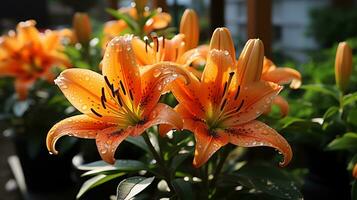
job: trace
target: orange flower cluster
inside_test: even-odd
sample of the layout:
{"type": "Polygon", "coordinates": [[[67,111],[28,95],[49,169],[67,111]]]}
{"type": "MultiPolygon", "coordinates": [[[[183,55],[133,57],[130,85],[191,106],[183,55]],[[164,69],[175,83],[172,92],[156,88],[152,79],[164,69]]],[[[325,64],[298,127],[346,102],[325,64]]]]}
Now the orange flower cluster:
{"type": "MultiPolygon", "coordinates": [[[[167,27],[171,21],[171,17],[169,13],[164,12],[159,8],[154,11],[150,11],[144,8],[145,2],[137,3],[137,4],[133,3],[131,7],[127,7],[121,8],[117,11],[123,14],[128,15],[135,20],[139,20],[139,18],[148,18],[143,26],[143,30],[145,34],[149,34],[154,30],[161,29],[167,27]],[[152,12],[156,12],[156,14],[152,16],[151,15],[152,12]]],[[[117,36],[125,34],[126,29],[128,29],[128,24],[123,20],[113,20],[105,23],[103,33],[103,43],[104,47],[112,39],[117,36]]]]}
{"type": "MultiPolygon", "coordinates": [[[[194,134],[196,142],[193,165],[200,168],[219,148],[229,143],[245,147],[266,146],[275,148],[284,155],[283,166],[289,163],[292,157],[292,150],[286,140],[278,133],[267,125],[256,119],[269,108],[282,88],[279,84],[292,81],[292,87],[298,87],[301,78],[298,72],[285,68],[277,68],[268,60],[264,58],[264,49],[262,41],[256,39],[248,40],[238,60],[229,29],[219,28],[213,33],[209,47],[197,47],[198,43],[197,16],[192,10],[187,10],[181,20],[180,33],[170,40],[152,35],[152,43],[147,38],[143,41],[133,36],[123,36],[115,37],[107,46],[102,63],[102,75],[85,69],[67,69],[55,81],[69,101],[83,114],[65,119],[54,126],[49,132],[47,138],[47,147],[50,152],[56,153],[55,144],[60,137],[68,135],[84,138],[95,139],[100,154],[103,160],[109,163],[115,163],[114,154],[119,144],[129,136],[139,136],[148,128],[155,125],[160,125],[160,134],[164,135],[171,129],[179,130],[184,129],[190,130],[194,134]],[[158,102],[162,92],[172,91],[179,104],[173,109],[166,105],[158,102]],[[190,64],[199,59],[203,59],[206,64],[203,73],[191,70],[190,64]]],[[[128,12],[134,12],[131,8],[128,12]]]]}
{"type": "Polygon", "coordinates": [[[61,31],[52,31],[48,30],[41,34],[35,27],[35,21],[29,20],[18,24],[16,31],[10,31],[7,35],[0,37],[0,76],[9,76],[15,78],[15,88],[19,98],[22,100],[26,98],[28,93],[28,89],[34,84],[37,79],[42,78],[51,82],[55,76],[52,70],[54,66],[64,67],[70,65],[69,61],[66,56],[62,53],[63,47],[61,43],[61,38],[65,33],[61,31]]]}

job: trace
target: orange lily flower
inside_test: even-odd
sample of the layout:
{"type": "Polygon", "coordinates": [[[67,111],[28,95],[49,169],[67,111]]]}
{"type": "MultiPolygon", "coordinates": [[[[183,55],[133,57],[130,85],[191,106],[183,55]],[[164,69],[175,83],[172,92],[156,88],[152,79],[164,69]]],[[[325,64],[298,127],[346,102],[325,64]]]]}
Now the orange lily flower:
{"type": "MultiPolygon", "coordinates": [[[[128,26],[124,20],[113,20],[109,21],[104,24],[103,35],[103,47],[105,47],[108,42],[115,37],[120,35],[125,34],[125,30],[129,27],[128,26]]],[[[159,9],[156,9],[157,14],[147,20],[144,26],[144,30],[143,30],[146,35],[152,32],[153,30],[162,29],[168,26],[171,21],[171,15],[165,12],[162,12],[162,9],[158,8],[159,9]]],[[[132,17],[132,18],[137,19],[139,18],[138,9],[136,8],[136,4],[132,4],[132,6],[130,7],[121,8],[120,7],[119,12],[127,14],[132,17]]],[[[143,17],[147,17],[150,15],[150,11],[148,11],[144,10],[143,15],[143,17]]]]}
{"type": "MultiPolygon", "coordinates": [[[[207,63],[200,80],[190,73],[191,82],[187,85],[183,84],[180,80],[175,81],[170,87],[174,95],[179,103],[175,109],[182,117],[184,121],[184,128],[193,132],[196,140],[195,153],[193,163],[194,167],[200,167],[218,150],[223,146],[229,143],[245,147],[266,146],[272,147],[277,149],[284,154],[285,158],[281,165],[285,165],[289,163],[292,157],[292,152],[290,147],[286,140],[273,129],[263,123],[256,120],[271,103],[273,98],[278,94],[282,87],[272,82],[261,81],[260,77],[263,61],[263,45],[261,41],[257,39],[248,41],[237,63],[235,59],[235,52],[233,42],[228,29],[224,28],[217,28],[214,33],[211,40],[207,63]]],[[[164,133],[170,128],[167,126],[160,126],[160,133],[164,133]]]]}
{"type": "Polygon", "coordinates": [[[114,39],[109,43],[104,56],[103,62],[102,75],[86,69],[69,69],[64,71],[55,81],[72,105],[78,109],[82,114],[65,119],[53,126],[47,136],[47,147],[49,151],[56,154],[55,144],[58,139],[65,135],[70,135],[82,138],[96,139],[96,144],[99,152],[103,160],[109,163],[113,164],[115,161],[114,157],[115,151],[120,143],[129,136],[138,136],[144,132],[149,127],[160,124],[168,124],[180,130],[183,126],[181,117],[172,109],[168,106],[158,102],[162,92],[167,84],[179,77],[188,77],[184,70],[179,66],[172,63],[165,62],[139,68],[135,61],[135,56],[133,52],[131,42],[133,36],[121,36],[114,39]]]}
{"type": "MultiPolygon", "coordinates": [[[[296,70],[291,68],[285,67],[277,67],[272,61],[265,57],[264,56],[264,61],[262,74],[261,79],[267,81],[273,82],[280,85],[290,83],[290,88],[294,89],[298,89],[301,85],[301,74],[296,70]]],[[[286,117],[289,111],[289,105],[287,101],[282,97],[278,96],[273,100],[273,104],[277,105],[280,109],[281,115],[286,117]]],[[[271,108],[266,109],[266,113],[270,112],[271,108]]]]}
{"type": "Polygon", "coordinates": [[[203,60],[207,57],[208,49],[207,45],[197,46],[199,41],[199,27],[197,14],[191,9],[186,9],[181,19],[180,26],[180,33],[176,35],[171,39],[167,39],[163,37],[157,37],[155,33],[151,35],[153,42],[150,43],[148,38],[146,36],[143,41],[138,38],[134,38],[133,43],[133,47],[139,63],[142,65],[154,64],[163,61],[169,61],[184,65],[189,68],[186,68],[197,76],[202,74],[195,69],[190,67],[191,63],[203,60]]]}
{"type": "Polygon", "coordinates": [[[42,78],[51,82],[54,78],[54,74],[51,70],[55,65],[64,67],[70,65],[68,58],[60,51],[64,49],[61,43],[62,35],[62,31],[52,31],[48,30],[44,33],[40,33],[35,27],[35,21],[31,20],[18,23],[16,32],[10,31],[8,35],[2,36],[0,39],[0,76],[9,76],[15,78],[15,88],[20,100],[27,98],[28,90],[38,78],[42,78]]]}

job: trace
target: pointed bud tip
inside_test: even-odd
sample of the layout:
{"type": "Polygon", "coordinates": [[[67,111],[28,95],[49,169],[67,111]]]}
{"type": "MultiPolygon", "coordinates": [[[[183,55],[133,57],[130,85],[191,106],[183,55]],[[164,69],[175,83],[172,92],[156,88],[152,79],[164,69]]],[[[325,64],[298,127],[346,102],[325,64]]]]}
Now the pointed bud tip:
{"type": "Polygon", "coordinates": [[[235,61],[235,49],[234,44],[232,39],[231,34],[228,28],[224,27],[219,27],[221,28],[216,28],[212,35],[210,44],[209,49],[211,50],[215,49],[224,51],[228,51],[228,52],[232,58],[233,61],[235,61]]]}

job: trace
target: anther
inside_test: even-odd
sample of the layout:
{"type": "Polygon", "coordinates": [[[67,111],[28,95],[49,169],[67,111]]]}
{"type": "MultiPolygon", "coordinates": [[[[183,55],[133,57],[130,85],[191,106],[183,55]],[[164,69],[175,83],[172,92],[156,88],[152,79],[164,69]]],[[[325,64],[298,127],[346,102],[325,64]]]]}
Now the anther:
{"type": "Polygon", "coordinates": [[[92,113],[99,117],[102,117],[102,115],[97,112],[92,108],[90,109],[92,112],[92,113]]]}
{"type": "Polygon", "coordinates": [[[239,84],[236,95],[235,96],[234,100],[237,100],[238,97],[240,92],[240,86],[239,84]]]}
{"type": "Polygon", "coordinates": [[[131,90],[129,90],[129,95],[131,100],[133,101],[133,95],[131,90]]]}
{"type": "Polygon", "coordinates": [[[244,101],[243,99],[240,104],[236,110],[237,113],[243,106],[244,102],[244,101]]]}
{"type": "Polygon", "coordinates": [[[119,82],[124,95],[126,95],[126,91],[123,84],[121,80],[119,81],[121,82],[119,82]]]}

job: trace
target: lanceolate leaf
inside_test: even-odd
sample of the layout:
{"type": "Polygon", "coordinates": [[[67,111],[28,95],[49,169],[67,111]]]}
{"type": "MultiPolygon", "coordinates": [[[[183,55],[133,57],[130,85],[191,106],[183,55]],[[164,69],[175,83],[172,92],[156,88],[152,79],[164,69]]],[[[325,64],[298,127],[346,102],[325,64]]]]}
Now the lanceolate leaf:
{"type": "Polygon", "coordinates": [[[350,94],[344,96],[343,99],[343,105],[345,106],[354,102],[357,101],[357,92],[350,94]]]}
{"type": "Polygon", "coordinates": [[[328,146],[327,149],[330,150],[343,150],[356,151],[357,149],[357,133],[353,133],[351,132],[343,135],[342,137],[334,139],[328,146]]]}
{"type": "Polygon", "coordinates": [[[143,163],[139,161],[135,160],[116,160],[115,164],[113,165],[111,165],[103,161],[98,161],[87,164],[83,164],[85,165],[78,166],[78,169],[83,170],[99,170],[103,169],[104,171],[106,170],[110,170],[129,171],[136,171],[140,170],[147,169],[146,165],[143,163]]]}
{"type": "Polygon", "coordinates": [[[125,179],[119,183],[118,187],[117,188],[117,200],[128,200],[132,198],[138,194],[151,184],[155,177],[145,178],[147,177],[134,176],[136,177],[132,177],[125,179]]]}
{"type": "Polygon", "coordinates": [[[301,88],[303,89],[312,91],[321,93],[327,95],[328,95],[335,98],[338,102],[338,96],[337,92],[335,92],[331,89],[333,88],[327,88],[326,86],[322,85],[303,85],[301,88]]]}
{"type": "Polygon", "coordinates": [[[271,166],[265,165],[255,165],[247,164],[234,173],[229,174],[222,176],[220,182],[222,186],[229,186],[236,187],[238,186],[243,188],[254,189],[254,191],[261,192],[283,199],[300,200],[302,199],[302,195],[299,190],[295,182],[285,173],[280,169],[271,166]]]}
{"type": "Polygon", "coordinates": [[[93,188],[111,180],[121,176],[125,174],[126,173],[116,173],[118,174],[106,175],[102,174],[95,176],[90,179],[89,179],[85,182],[84,183],[80,189],[76,197],[77,199],[81,197],[84,193],[93,188]]]}

